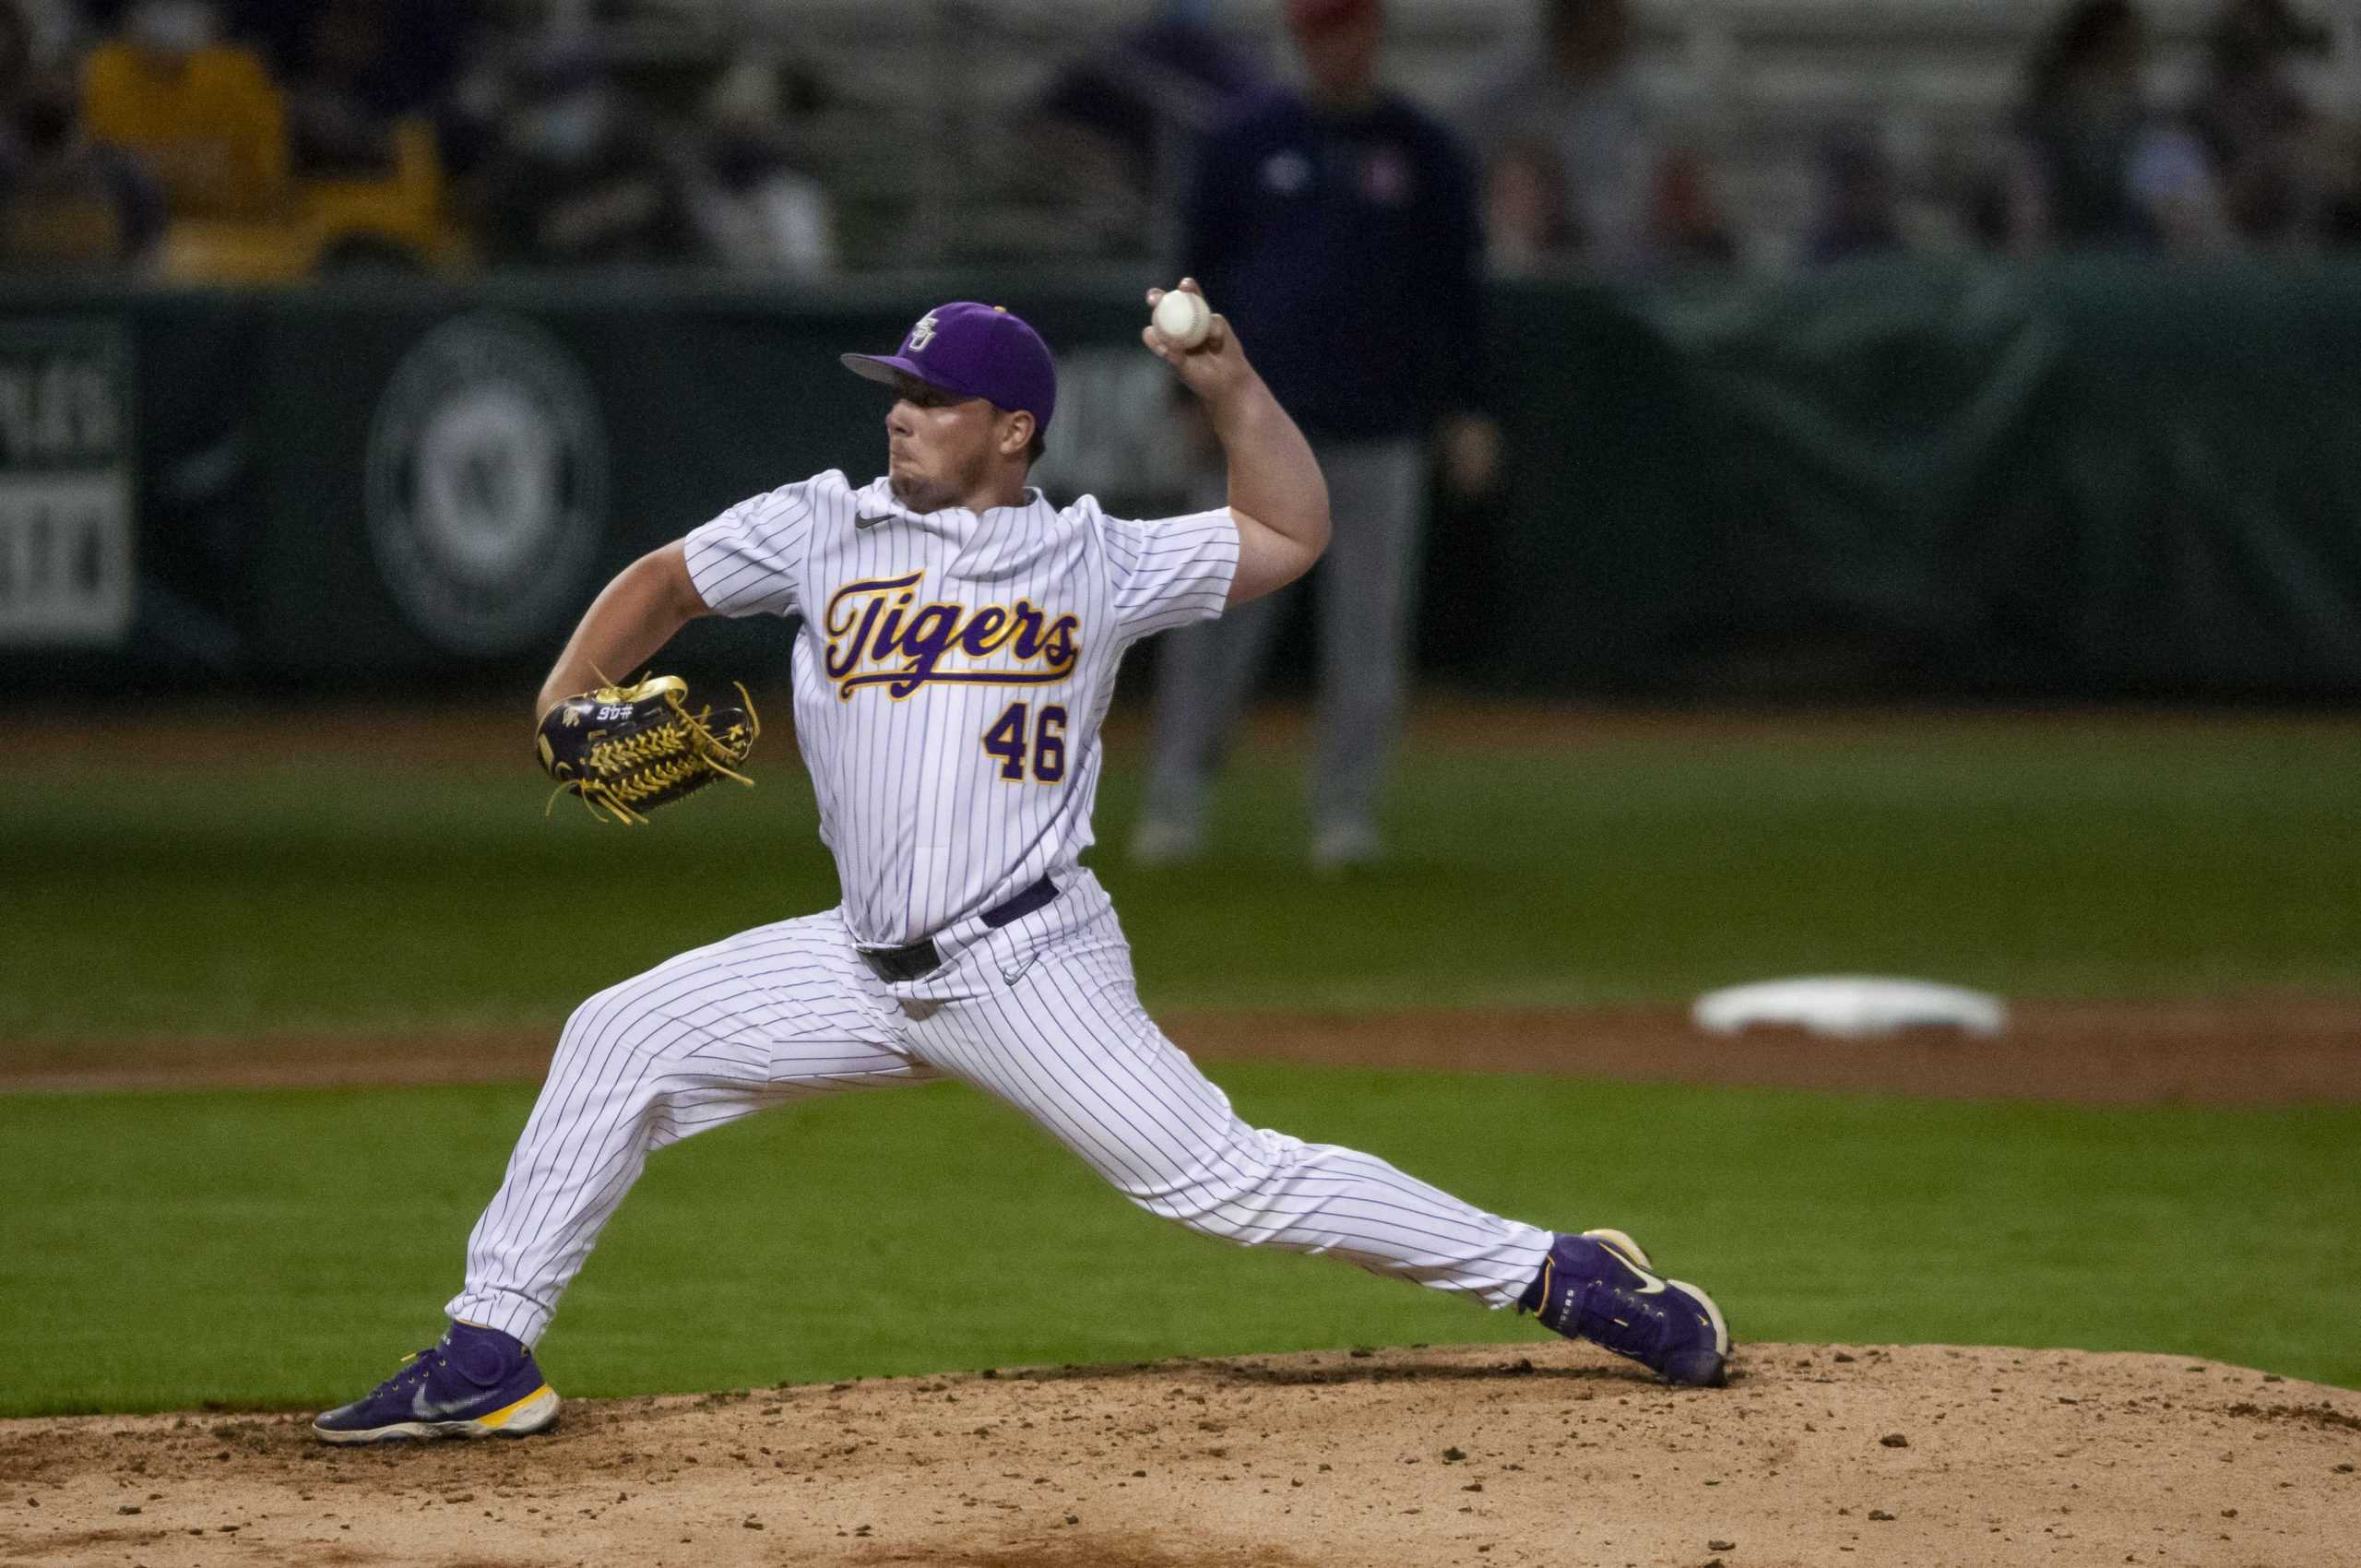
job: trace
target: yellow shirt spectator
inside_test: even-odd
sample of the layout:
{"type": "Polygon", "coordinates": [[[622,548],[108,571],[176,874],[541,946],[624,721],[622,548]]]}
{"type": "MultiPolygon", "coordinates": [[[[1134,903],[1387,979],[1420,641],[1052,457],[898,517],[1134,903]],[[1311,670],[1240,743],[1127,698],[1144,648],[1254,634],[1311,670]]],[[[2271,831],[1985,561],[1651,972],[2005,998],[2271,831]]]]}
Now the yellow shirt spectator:
{"type": "Polygon", "coordinates": [[[210,43],[187,53],[164,53],[131,42],[114,41],[97,47],[87,61],[83,80],[84,119],[91,137],[128,148],[141,159],[163,189],[174,217],[250,218],[267,215],[284,195],[289,160],[283,101],[255,54],[242,48],[210,43]]]}

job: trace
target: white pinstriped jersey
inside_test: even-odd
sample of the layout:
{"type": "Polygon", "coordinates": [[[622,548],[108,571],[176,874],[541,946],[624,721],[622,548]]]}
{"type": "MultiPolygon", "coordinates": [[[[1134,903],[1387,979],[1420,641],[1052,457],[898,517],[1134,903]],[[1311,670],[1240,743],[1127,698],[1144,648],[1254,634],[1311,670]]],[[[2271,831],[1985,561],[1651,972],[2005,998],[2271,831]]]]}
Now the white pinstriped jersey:
{"type": "Polygon", "coordinates": [[[1090,814],[1100,767],[1099,734],[1123,650],[1141,636],[1220,613],[1237,565],[1239,535],[1227,508],[1146,523],[1111,517],[1088,495],[1060,510],[1033,489],[1020,506],[916,514],[898,504],[884,478],[855,491],[841,471],[830,470],[735,505],[685,538],[687,569],[707,606],[726,615],[801,615],[792,665],[797,738],[819,800],[822,836],[837,861],[847,930],[862,945],[898,945],[929,936],[1074,864],[1091,840],[1090,814]]]}

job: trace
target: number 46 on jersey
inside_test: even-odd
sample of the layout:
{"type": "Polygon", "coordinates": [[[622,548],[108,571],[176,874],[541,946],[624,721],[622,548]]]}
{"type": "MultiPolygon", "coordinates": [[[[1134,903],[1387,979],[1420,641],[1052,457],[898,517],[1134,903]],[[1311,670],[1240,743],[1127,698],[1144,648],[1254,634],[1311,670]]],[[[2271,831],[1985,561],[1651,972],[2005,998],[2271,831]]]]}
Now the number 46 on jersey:
{"type": "Polygon", "coordinates": [[[985,731],[980,742],[983,752],[999,762],[999,777],[1003,781],[1055,784],[1065,778],[1067,711],[1062,706],[1043,706],[1035,723],[1031,703],[1014,702],[985,731]]]}

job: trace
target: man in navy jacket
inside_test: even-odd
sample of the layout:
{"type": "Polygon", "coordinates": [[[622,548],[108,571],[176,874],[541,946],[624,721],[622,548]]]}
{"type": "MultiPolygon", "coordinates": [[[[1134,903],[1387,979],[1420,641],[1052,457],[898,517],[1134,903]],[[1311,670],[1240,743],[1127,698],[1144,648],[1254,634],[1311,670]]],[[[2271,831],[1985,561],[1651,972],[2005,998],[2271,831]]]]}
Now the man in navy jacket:
{"type": "MultiPolygon", "coordinates": [[[[1478,413],[1483,324],[1475,178],[1465,154],[1438,121],[1377,84],[1383,20],[1381,0],[1287,0],[1287,22],[1303,62],[1306,88],[1267,97],[1208,139],[1196,166],[1184,217],[1183,267],[1255,348],[1264,378],[1311,441],[1328,481],[1335,534],[1317,573],[1321,729],[1311,793],[1314,865],[1335,871],[1377,858],[1377,799],[1401,707],[1431,447],[1440,450],[1455,488],[1480,488],[1496,463],[1497,429],[1478,413]]],[[[1266,600],[1166,639],[1157,697],[1154,783],[1133,852],[1145,861],[1183,860],[1203,847],[1203,799],[1277,625],[1275,603],[1266,600]]]]}

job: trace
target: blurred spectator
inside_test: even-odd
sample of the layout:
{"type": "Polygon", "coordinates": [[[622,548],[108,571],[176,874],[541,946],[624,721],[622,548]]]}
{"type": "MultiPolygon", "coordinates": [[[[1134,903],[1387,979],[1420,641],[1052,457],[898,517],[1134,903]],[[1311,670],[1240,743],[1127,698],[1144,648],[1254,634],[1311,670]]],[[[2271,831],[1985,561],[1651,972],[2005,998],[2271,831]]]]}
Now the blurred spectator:
{"type": "Polygon", "coordinates": [[[1026,118],[1027,141],[1059,184],[1062,200],[1092,232],[1084,241],[1088,249],[1169,258],[1177,242],[1177,208],[1188,173],[1206,134],[1270,88],[1270,79],[1258,61],[1211,25],[1207,0],[1169,0],[1158,18],[1118,34],[1057,73],[1026,118]]]}
{"type": "MultiPolygon", "coordinates": [[[[1414,573],[1430,488],[1428,445],[1436,441],[1457,489],[1488,484],[1498,451],[1497,429],[1482,416],[1480,237],[1470,171],[1454,139],[1424,113],[1378,86],[1383,18],[1379,0],[1288,0],[1287,17],[1309,81],[1306,90],[1279,93],[1208,138],[1192,181],[1182,264],[1237,329],[1264,378],[1311,442],[1328,483],[1335,537],[1312,576],[1319,601],[1321,721],[1311,794],[1314,864],[1331,870],[1364,863],[1379,855],[1374,813],[1406,676],[1414,573]]],[[[1151,797],[1133,850],[1145,860],[1182,859],[1201,848],[1204,793],[1276,626],[1282,593],[1167,636],[1161,646],[1151,797]]]]}
{"type": "Polygon", "coordinates": [[[497,264],[545,267],[666,264],[696,260],[703,253],[687,205],[688,171],[628,109],[619,88],[597,61],[580,49],[562,45],[534,56],[518,75],[515,99],[503,121],[501,141],[479,174],[480,232],[489,259],[497,264]]]}
{"type": "Polygon", "coordinates": [[[1554,146],[1539,135],[1522,133],[1504,137],[1494,148],[1483,175],[1484,210],[1488,268],[1498,277],[1526,277],[1548,274],[1568,264],[1580,251],[1580,234],[1572,219],[1566,174],[1554,146]]]}
{"type": "Polygon", "coordinates": [[[1673,267],[1729,267],[1739,259],[1738,244],[1714,195],[1710,172],[1703,157],[1688,148],[1668,148],[1656,167],[1649,212],[1650,239],[1661,262],[1673,267]]]}
{"type": "Polygon", "coordinates": [[[94,21],[89,6],[77,0],[16,0],[15,10],[30,40],[31,59],[37,66],[45,69],[65,65],[77,59],[89,42],[94,21]]]}
{"type": "Polygon", "coordinates": [[[79,122],[78,91],[70,76],[36,67],[32,30],[14,0],[0,0],[0,265],[11,269],[75,270],[140,264],[151,255],[165,224],[160,195],[128,155],[89,138],[79,122]]]}
{"type": "Polygon", "coordinates": [[[1549,145],[1568,183],[1568,220],[1585,260],[1605,270],[1639,270],[1662,259],[1664,247],[1656,226],[1665,194],[1660,177],[1663,159],[1654,117],[1637,84],[1631,62],[1631,19],[1627,0],[1541,0],[1539,53],[1498,70],[1482,82],[1458,116],[1463,129],[1487,166],[1536,139],[1549,145]]]}
{"type": "Polygon", "coordinates": [[[2015,151],[2001,191],[2000,238],[2021,253],[2054,245],[2193,252],[2219,244],[2224,232],[2208,160],[2196,137],[2153,113],[2146,95],[2147,37],[2142,18],[2130,0],[2074,0],[2042,42],[2029,66],[2025,96],[2015,120],[2015,151]]]}
{"type": "Polygon", "coordinates": [[[442,167],[452,179],[462,182],[477,176],[503,142],[504,120],[512,92],[508,71],[493,49],[477,50],[462,61],[458,73],[436,109],[436,143],[442,167]]]}
{"type": "Polygon", "coordinates": [[[32,28],[18,0],[0,0],[0,148],[14,158],[20,114],[36,89],[40,76],[32,28]]]}
{"type": "Polygon", "coordinates": [[[133,151],[160,184],[174,217],[250,219],[267,216],[282,199],[289,170],[283,103],[257,56],[244,48],[216,42],[214,8],[199,0],[139,0],[126,10],[118,31],[90,53],[82,76],[82,116],[90,137],[133,151]]]}
{"type": "Polygon", "coordinates": [[[230,8],[230,19],[240,34],[261,41],[287,93],[292,160],[296,172],[334,177],[386,172],[394,161],[396,126],[402,119],[433,118],[451,94],[466,49],[478,29],[473,0],[319,0],[314,4],[291,6],[280,0],[240,0],[230,8]]]}
{"type": "Polygon", "coordinates": [[[2308,239],[2319,232],[2327,184],[2323,126],[2291,74],[2299,56],[2325,54],[2330,42],[2326,29],[2297,17],[2284,0],[2224,0],[2208,30],[2206,71],[2189,109],[2189,124],[2212,160],[2228,227],[2248,241],[2272,244],[2308,239]]]}
{"type": "Polygon", "coordinates": [[[783,110],[780,74],[774,61],[749,55],[725,69],[706,100],[697,133],[690,205],[706,250],[731,267],[813,277],[835,270],[838,261],[833,208],[825,188],[801,166],[783,110]]]}
{"type": "Polygon", "coordinates": [[[1875,133],[1865,126],[1845,126],[1830,133],[1818,152],[1814,202],[1804,243],[1804,258],[1811,264],[1826,264],[1902,249],[1904,245],[1893,168],[1875,133]]]}
{"type": "Polygon", "coordinates": [[[2361,124],[2343,119],[2331,121],[2320,136],[2325,164],[2320,237],[2325,247],[2341,250],[2361,249],[2361,124]]]}

